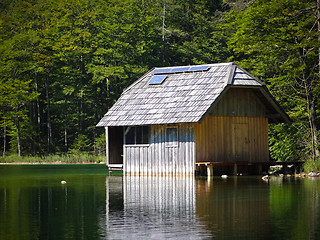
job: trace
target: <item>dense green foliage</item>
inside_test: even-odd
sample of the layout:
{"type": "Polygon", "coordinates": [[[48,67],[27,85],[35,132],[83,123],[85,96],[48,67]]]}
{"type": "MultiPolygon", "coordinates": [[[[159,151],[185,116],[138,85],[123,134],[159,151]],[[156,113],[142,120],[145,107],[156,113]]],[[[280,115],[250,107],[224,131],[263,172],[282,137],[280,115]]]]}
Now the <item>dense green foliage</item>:
{"type": "Polygon", "coordinates": [[[320,122],[318,117],[319,111],[319,82],[319,35],[316,2],[307,0],[273,0],[269,1],[257,0],[241,11],[236,12],[230,21],[236,30],[230,36],[228,46],[234,51],[234,59],[239,61],[240,65],[247,69],[251,69],[252,73],[266,83],[275,97],[293,120],[293,124],[289,126],[282,125],[270,127],[271,156],[275,159],[284,161],[315,159],[319,157],[318,131],[320,122]]]}
{"type": "Polygon", "coordinates": [[[0,102],[1,110],[0,114],[3,152],[44,155],[52,153],[90,151],[101,152],[101,147],[96,146],[104,129],[98,129],[94,126],[121,94],[122,90],[151,68],[157,66],[204,63],[225,61],[228,52],[226,41],[218,30],[215,15],[222,10],[223,4],[220,0],[210,1],[199,0],[186,2],[182,1],[126,0],[119,1],[81,0],[64,1],[60,0],[46,1],[24,1],[5,1],[1,3],[0,22],[0,102]]]}
{"type": "Polygon", "coordinates": [[[122,90],[152,67],[161,66],[195,64],[234,61],[264,81],[280,104],[288,113],[294,122],[291,126],[282,125],[270,127],[271,156],[275,159],[285,161],[304,159],[314,159],[319,157],[318,133],[319,125],[319,38],[316,2],[309,0],[258,0],[254,1],[242,0],[165,0],[161,1],[151,0],[70,0],[66,1],[58,0],[45,1],[33,0],[5,0],[0,3],[0,128],[2,133],[1,146],[3,154],[14,153],[25,155],[44,155],[56,153],[72,153],[87,152],[103,153],[103,129],[95,128],[96,124],[118,98],[122,90]]]}

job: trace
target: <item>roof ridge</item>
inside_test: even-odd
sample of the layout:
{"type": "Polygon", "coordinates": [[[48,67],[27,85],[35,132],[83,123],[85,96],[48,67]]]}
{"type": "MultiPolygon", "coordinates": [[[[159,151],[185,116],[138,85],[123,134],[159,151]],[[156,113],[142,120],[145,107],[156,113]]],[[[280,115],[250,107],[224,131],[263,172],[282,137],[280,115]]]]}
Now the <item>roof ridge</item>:
{"type": "Polygon", "coordinates": [[[209,67],[216,66],[230,65],[234,65],[234,62],[228,62],[224,63],[218,63],[202,64],[186,65],[169,66],[155,67],[151,70],[151,71],[155,69],[161,69],[170,67],[171,68],[187,67],[202,66],[211,66],[209,67]]]}
{"type": "Polygon", "coordinates": [[[137,80],[130,85],[126,88],[125,87],[121,94],[122,95],[128,91],[133,87],[139,83],[143,80],[144,80],[145,77],[156,68],[154,67],[151,69],[143,75],[142,76],[137,79],[139,80],[137,80]]]}
{"type": "Polygon", "coordinates": [[[233,63],[232,63],[229,68],[229,71],[227,76],[226,77],[226,85],[230,85],[234,83],[234,78],[235,72],[237,65],[233,63]]]}
{"type": "MultiPolygon", "coordinates": [[[[263,86],[265,86],[265,84],[256,77],[254,76],[250,73],[238,65],[236,63],[236,67],[243,71],[243,72],[249,76],[254,80],[256,81],[263,86]]],[[[236,70],[235,71],[236,73],[236,70]]]]}

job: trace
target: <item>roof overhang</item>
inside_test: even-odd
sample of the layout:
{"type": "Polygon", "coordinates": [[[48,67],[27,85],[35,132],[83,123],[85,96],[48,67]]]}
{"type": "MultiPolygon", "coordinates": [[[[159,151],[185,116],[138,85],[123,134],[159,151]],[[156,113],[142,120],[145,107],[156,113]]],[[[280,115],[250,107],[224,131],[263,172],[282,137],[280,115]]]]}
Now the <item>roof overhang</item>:
{"type": "Polygon", "coordinates": [[[293,123],[291,119],[281,107],[271,94],[265,85],[259,86],[254,85],[252,86],[247,85],[245,86],[228,84],[224,89],[216,100],[212,104],[205,114],[203,115],[199,121],[199,123],[201,122],[210,114],[211,110],[215,108],[216,106],[228,91],[229,89],[234,88],[243,88],[253,90],[253,92],[266,108],[266,109],[268,113],[264,116],[268,118],[269,123],[288,123],[286,124],[293,123]]]}
{"type": "Polygon", "coordinates": [[[281,107],[271,94],[265,85],[260,88],[257,88],[260,90],[255,92],[264,104],[270,111],[271,112],[265,116],[269,118],[269,123],[292,123],[291,119],[287,114],[281,107]]]}
{"type": "Polygon", "coordinates": [[[156,68],[152,69],[123,91],[121,96],[100,121],[97,126],[101,127],[112,126],[136,126],[186,123],[195,123],[203,121],[210,113],[224,96],[230,88],[242,88],[251,89],[256,96],[265,108],[265,117],[267,117],[270,123],[288,123],[292,122],[290,118],[280,106],[263,83],[246,71],[234,63],[224,63],[220,64],[213,64],[189,66],[180,66],[165,68],[156,68]],[[165,73],[167,76],[164,81],[154,83],[151,79],[159,73],[165,73]],[[197,71],[191,71],[194,67],[197,71]]]}

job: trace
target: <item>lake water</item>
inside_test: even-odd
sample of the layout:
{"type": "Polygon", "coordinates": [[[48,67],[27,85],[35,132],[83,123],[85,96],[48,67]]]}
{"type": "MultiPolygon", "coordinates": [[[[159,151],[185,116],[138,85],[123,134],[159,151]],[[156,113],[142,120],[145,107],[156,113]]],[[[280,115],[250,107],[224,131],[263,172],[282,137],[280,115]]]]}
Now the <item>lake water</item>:
{"type": "Polygon", "coordinates": [[[201,179],[190,177],[133,177],[107,176],[105,165],[31,165],[29,166],[0,166],[0,239],[102,239],[274,239],[320,239],[320,179],[274,178],[267,182],[263,182],[260,177],[238,177],[201,179]],[[61,180],[65,180],[67,184],[61,184],[61,180]]]}

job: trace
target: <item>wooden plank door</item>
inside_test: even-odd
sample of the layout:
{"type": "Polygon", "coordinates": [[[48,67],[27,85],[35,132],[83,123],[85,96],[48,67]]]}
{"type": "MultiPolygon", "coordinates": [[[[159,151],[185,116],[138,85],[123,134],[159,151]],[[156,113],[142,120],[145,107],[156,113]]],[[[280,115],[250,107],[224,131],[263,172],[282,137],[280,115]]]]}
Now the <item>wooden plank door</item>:
{"type": "Polygon", "coordinates": [[[244,161],[249,161],[249,142],[248,131],[249,133],[248,124],[246,123],[236,123],[232,124],[232,141],[233,157],[235,162],[244,161]]]}

